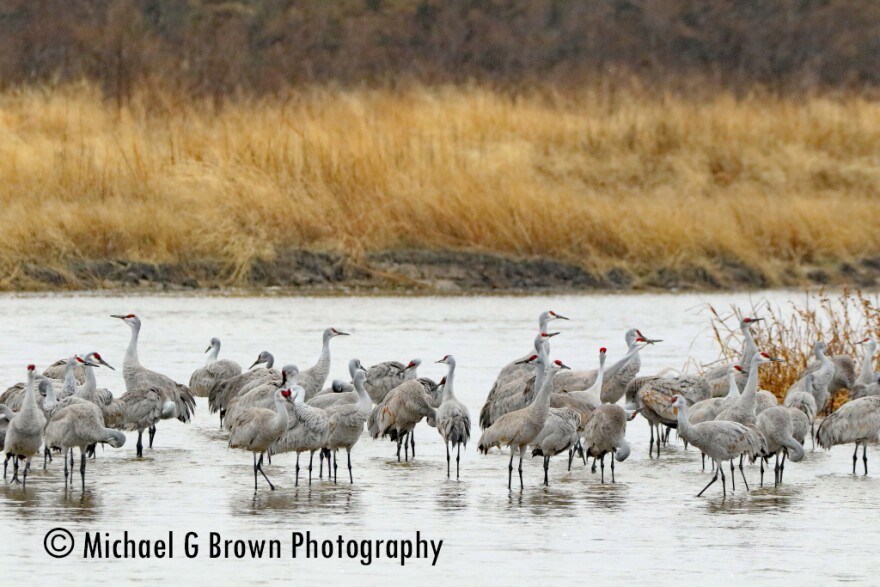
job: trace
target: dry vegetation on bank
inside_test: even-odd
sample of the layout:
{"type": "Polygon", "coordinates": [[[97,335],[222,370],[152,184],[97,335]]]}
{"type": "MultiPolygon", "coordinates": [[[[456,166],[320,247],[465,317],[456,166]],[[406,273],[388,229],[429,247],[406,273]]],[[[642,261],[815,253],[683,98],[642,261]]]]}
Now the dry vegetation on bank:
{"type": "Polygon", "coordinates": [[[229,282],[246,283],[252,262],[291,248],[328,250],[358,257],[369,251],[406,248],[469,250],[554,258],[601,272],[618,267],[639,276],[660,267],[704,272],[731,286],[730,271],[761,274],[764,285],[797,283],[799,265],[867,259],[880,255],[880,104],[857,96],[790,99],[759,95],[736,99],[723,93],[705,101],[633,90],[591,89],[562,93],[496,92],[479,86],[414,87],[396,90],[312,88],[263,99],[242,99],[220,105],[160,92],[137,93],[118,110],[95,86],[78,85],[52,89],[17,89],[0,94],[0,266],[10,288],[23,263],[61,266],[82,259],[121,259],[172,263],[198,257],[222,262],[229,282]]]}
{"type": "MultiPolygon", "coordinates": [[[[741,317],[745,315],[766,319],[752,329],[758,348],[774,356],[783,358],[786,362],[768,366],[759,371],[761,388],[772,391],[780,400],[784,399],[785,393],[798,378],[809,362],[813,361],[812,348],[815,342],[821,340],[826,343],[829,355],[843,354],[854,358],[856,369],[860,368],[865,348],[857,344],[866,337],[880,339],[880,297],[857,290],[845,289],[838,293],[822,291],[805,293],[802,301],[790,303],[789,307],[774,306],[763,300],[756,301],[750,308],[731,307],[727,312],[707,305],[715,338],[719,345],[723,363],[739,359],[742,347],[742,337],[737,326],[741,317]]],[[[844,392],[834,398],[835,408],[848,399],[848,394],[844,392]]]]}

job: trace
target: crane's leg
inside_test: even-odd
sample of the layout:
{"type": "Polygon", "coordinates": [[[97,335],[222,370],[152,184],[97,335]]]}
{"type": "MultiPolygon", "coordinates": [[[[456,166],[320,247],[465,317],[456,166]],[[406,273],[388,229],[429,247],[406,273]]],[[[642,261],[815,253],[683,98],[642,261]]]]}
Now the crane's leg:
{"type": "Polygon", "coordinates": [[[720,472],[722,480],[723,493],[723,497],[727,498],[726,497],[726,479],[725,474],[723,468],[723,463],[718,463],[718,468],[720,472]]]}
{"type": "Polygon", "coordinates": [[[509,476],[508,489],[511,490],[512,488],[512,481],[513,461],[515,453],[515,449],[512,445],[510,448],[511,452],[510,454],[509,469],[509,476]]]}
{"type": "Polygon", "coordinates": [[[43,470],[47,470],[47,463],[48,459],[51,455],[50,454],[50,450],[48,447],[44,447],[44,461],[43,470]]]}
{"type": "Polygon", "coordinates": [[[263,476],[267,483],[269,484],[270,490],[274,491],[275,489],[274,485],[271,482],[265,473],[262,468],[263,454],[261,453],[260,457],[257,464],[257,467],[259,471],[263,476]]]}
{"type": "Polygon", "coordinates": [[[295,469],[295,487],[299,486],[298,485],[298,480],[300,469],[299,461],[300,457],[300,452],[297,452],[296,462],[295,469]]]}
{"type": "Polygon", "coordinates": [[[314,451],[310,451],[309,472],[309,486],[311,486],[312,478],[312,467],[314,451]]]}
{"type": "Polygon", "coordinates": [[[733,458],[730,462],[730,466],[732,481],[732,491],[735,491],[735,471],[733,458]]]}
{"type": "Polygon", "coordinates": [[[156,429],[155,425],[151,425],[149,429],[149,448],[151,449],[153,448],[153,444],[154,438],[156,434],[156,429]]]}
{"type": "Polygon", "coordinates": [[[544,485],[549,486],[548,476],[549,470],[549,456],[544,455],[543,459],[544,475],[544,485]]]}
{"type": "Polygon", "coordinates": [[[334,449],[331,454],[331,455],[333,459],[333,470],[334,484],[337,483],[337,471],[338,467],[337,460],[337,456],[338,450],[334,449]]]}
{"type": "Polygon", "coordinates": [[[73,478],[75,463],[75,457],[74,453],[73,448],[70,448],[67,454],[64,455],[65,459],[69,454],[70,466],[70,487],[72,491],[73,485],[73,478]]]}
{"type": "Polygon", "coordinates": [[[137,457],[142,457],[143,455],[143,451],[142,436],[143,430],[139,430],[138,433],[138,438],[136,446],[137,451],[136,454],[137,457]]]}
{"type": "Polygon", "coordinates": [[[256,452],[253,452],[253,466],[254,482],[254,486],[255,494],[258,490],[258,479],[257,460],[257,456],[256,452]]]}
{"type": "Polygon", "coordinates": [[[412,455],[414,459],[416,455],[415,451],[415,447],[414,430],[412,430],[408,435],[410,439],[411,443],[412,455]]]}
{"type": "Polygon", "coordinates": [[[22,489],[26,489],[26,481],[29,470],[30,462],[30,457],[26,457],[25,460],[25,464],[23,472],[22,489]]]}
{"type": "Polygon", "coordinates": [[[581,458],[585,467],[587,464],[587,456],[586,451],[579,437],[580,454],[581,458]]]}
{"type": "Polygon", "coordinates": [[[763,487],[764,465],[766,458],[762,456],[759,458],[760,468],[760,472],[761,478],[760,483],[760,487],[763,487]]]}
{"type": "Polygon", "coordinates": [[[398,462],[400,462],[401,440],[401,436],[397,434],[397,452],[396,454],[398,462]]]}
{"type": "Polygon", "coordinates": [[[223,426],[223,422],[226,412],[225,408],[221,408],[220,413],[219,411],[220,425],[221,430],[223,426]]]}
{"type": "Polygon", "coordinates": [[[18,461],[18,457],[17,455],[13,457],[13,466],[14,464],[13,472],[13,476],[11,482],[16,483],[21,483],[18,477],[18,470],[19,466],[18,461]]]}
{"type": "Polygon", "coordinates": [[[657,428],[657,432],[658,436],[657,443],[656,448],[657,446],[657,457],[659,460],[660,456],[660,445],[661,433],[660,426],[658,423],[657,428]]]}
{"type": "Polygon", "coordinates": [[[780,477],[779,453],[778,450],[775,456],[775,462],[774,473],[775,471],[774,487],[777,487],[779,483],[780,477]]]}
{"type": "Polygon", "coordinates": [[[449,448],[449,444],[448,440],[444,442],[446,446],[447,466],[447,478],[450,478],[451,458],[449,448]]]}
{"type": "Polygon", "coordinates": [[[786,448],[783,453],[782,459],[780,465],[780,485],[783,481],[784,469],[785,462],[788,455],[788,452],[786,448]]]}
{"type": "Polygon", "coordinates": [[[866,450],[867,452],[867,444],[863,444],[863,455],[864,473],[866,477],[868,473],[867,464],[868,461],[867,458],[866,450]]]}
{"type": "Polygon", "coordinates": [[[7,477],[7,472],[8,462],[10,459],[11,455],[7,453],[7,454],[4,460],[4,481],[6,481],[7,477]]]}
{"type": "MultiPolygon", "coordinates": [[[[85,488],[85,482],[86,460],[86,451],[81,451],[80,467],[81,477],[81,486],[83,493],[85,488]]],[[[72,448],[71,451],[72,453],[72,448]]]]}
{"type": "Polygon", "coordinates": [[[740,470],[742,479],[746,489],[746,491],[750,491],[747,481],[744,474],[743,462],[741,458],[740,462],[739,469],[740,470]]]}
{"type": "Polygon", "coordinates": [[[853,456],[853,475],[857,474],[856,473],[857,456],[859,445],[858,441],[855,444],[855,450],[853,456]]]}
{"type": "Polygon", "coordinates": [[[457,445],[456,467],[457,475],[457,480],[459,480],[460,476],[460,454],[461,444],[460,441],[457,445]]]}
{"type": "MultiPolygon", "coordinates": [[[[654,433],[654,425],[649,422],[650,431],[649,450],[649,458],[653,458],[654,433]]],[[[595,472],[595,459],[594,461],[592,472],[595,472]]]]}
{"type": "Polygon", "coordinates": [[[575,448],[573,447],[569,450],[568,469],[569,473],[571,470],[571,464],[572,464],[575,452],[575,448]]]}
{"type": "Polygon", "coordinates": [[[596,457],[594,453],[591,469],[591,473],[593,473],[593,475],[596,471],[597,455],[596,457]]]}
{"type": "Polygon", "coordinates": [[[605,455],[604,451],[601,455],[600,459],[601,479],[601,483],[604,484],[604,461],[605,455]]]}
{"type": "Polygon", "coordinates": [[[519,453],[520,456],[519,461],[519,465],[518,469],[521,487],[521,492],[524,487],[522,473],[522,465],[525,446],[519,446],[519,453]]]}
{"type": "Polygon", "coordinates": [[[410,434],[408,431],[406,434],[403,441],[405,457],[405,462],[408,462],[409,458],[409,446],[410,434]]]}
{"type": "Polygon", "coordinates": [[[705,471],[705,453],[702,453],[701,451],[702,463],[702,470],[705,471]]]}
{"type": "Polygon", "coordinates": [[[615,476],[615,453],[613,452],[611,453],[610,464],[612,479],[612,483],[616,483],[615,476]]]}
{"type": "MultiPolygon", "coordinates": [[[[322,479],[323,475],[323,465],[324,453],[322,449],[319,453],[319,479],[322,479]]],[[[329,465],[328,463],[328,467],[329,469],[329,465]]]]}
{"type": "Polygon", "coordinates": [[[815,437],[814,426],[814,422],[811,421],[810,426],[810,432],[812,447],[812,451],[815,451],[815,437]]]}
{"type": "Polygon", "coordinates": [[[347,463],[350,476],[350,483],[353,484],[353,476],[351,462],[351,447],[346,447],[347,453],[347,463]]]}

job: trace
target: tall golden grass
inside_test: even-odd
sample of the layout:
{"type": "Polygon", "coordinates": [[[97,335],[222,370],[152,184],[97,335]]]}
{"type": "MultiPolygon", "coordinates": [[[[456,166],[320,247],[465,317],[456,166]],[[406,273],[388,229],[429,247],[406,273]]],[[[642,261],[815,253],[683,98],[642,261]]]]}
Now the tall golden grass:
{"type": "Polygon", "coordinates": [[[880,104],[858,97],[809,97],[799,101],[763,95],[740,98],[722,94],[702,100],[632,90],[588,89],[563,95],[550,91],[512,95],[481,87],[414,87],[396,90],[309,88],[266,99],[242,99],[219,106],[156,92],[136,94],[121,111],[103,101],[96,87],[83,86],[10,90],[0,95],[0,266],[8,276],[25,262],[65,264],[71,260],[109,258],[163,262],[205,257],[224,262],[231,282],[246,280],[251,260],[272,257],[280,248],[303,247],[360,254],[375,250],[405,247],[445,248],[549,256],[601,271],[622,266],[641,271],[658,266],[717,267],[726,261],[763,270],[770,283],[795,263],[853,259],[880,253],[880,104]]]}
{"type": "MultiPolygon", "coordinates": [[[[864,294],[861,290],[844,288],[841,292],[834,294],[824,291],[806,292],[802,301],[791,301],[787,308],[771,304],[764,300],[757,301],[748,308],[731,307],[729,311],[722,311],[712,306],[707,306],[715,338],[720,348],[723,361],[734,361],[739,358],[742,346],[742,337],[738,329],[739,320],[746,315],[766,319],[752,329],[759,349],[773,356],[783,358],[786,362],[766,367],[759,372],[761,387],[771,391],[780,399],[784,399],[785,392],[796,382],[807,365],[813,358],[812,350],[816,341],[825,341],[829,355],[844,354],[854,358],[857,371],[860,367],[864,350],[858,343],[866,337],[880,338],[880,296],[864,294]]],[[[846,401],[848,394],[843,393],[834,398],[834,408],[846,401]]]]}

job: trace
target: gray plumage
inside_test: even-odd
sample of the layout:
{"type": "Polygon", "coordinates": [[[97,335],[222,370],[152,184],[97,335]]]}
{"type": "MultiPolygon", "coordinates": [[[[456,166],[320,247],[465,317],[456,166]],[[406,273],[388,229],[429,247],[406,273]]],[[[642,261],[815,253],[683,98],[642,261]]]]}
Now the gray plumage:
{"type": "Polygon", "coordinates": [[[740,372],[737,366],[730,366],[728,376],[728,394],[724,397],[714,397],[694,404],[689,411],[689,418],[691,423],[695,424],[707,421],[715,420],[722,410],[734,404],[740,396],[737,380],[737,376],[740,372]]]}
{"type": "MultiPolygon", "coordinates": [[[[551,408],[566,408],[574,410],[579,414],[580,419],[578,431],[582,432],[585,424],[592,412],[601,405],[601,391],[603,386],[605,366],[606,350],[603,346],[599,353],[599,360],[600,364],[596,378],[591,386],[587,390],[556,393],[551,394],[550,403],[551,408]]],[[[556,377],[567,372],[562,370],[556,377]]]]}
{"type": "Polygon", "coordinates": [[[366,374],[363,370],[357,370],[354,375],[353,384],[356,390],[357,401],[349,403],[338,403],[327,408],[326,411],[329,418],[329,435],[325,448],[332,452],[333,460],[333,468],[332,472],[335,483],[336,477],[336,454],[339,448],[346,448],[347,461],[350,477],[350,482],[353,483],[353,476],[351,464],[351,449],[359,440],[364,430],[364,426],[371,411],[372,402],[365,388],[366,374]]]}
{"type": "Polygon", "coordinates": [[[790,412],[788,408],[777,406],[766,409],[756,418],[756,427],[764,438],[767,454],[774,454],[786,448],[791,461],[798,462],[804,458],[804,448],[793,438],[793,426],[790,412]]]}
{"type": "Polygon", "coordinates": [[[859,375],[851,388],[850,398],[853,399],[870,396],[880,395],[880,386],[873,368],[874,355],[877,347],[877,342],[871,338],[866,338],[857,344],[865,344],[865,349],[860,370],[859,375]]]}
{"type": "Polygon", "coordinates": [[[307,406],[304,402],[305,391],[300,385],[294,385],[289,387],[293,395],[293,407],[288,409],[290,417],[287,429],[276,442],[271,449],[273,453],[296,452],[297,456],[296,467],[296,485],[298,485],[299,468],[299,457],[302,452],[310,452],[309,473],[309,481],[311,485],[312,460],[315,452],[325,447],[329,438],[329,417],[324,410],[307,406]]]}
{"type": "MultiPolygon", "coordinates": [[[[56,411],[46,425],[45,432],[45,446],[49,449],[57,448],[61,450],[65,460],[65,487],[68,479],[68,453],[73,462],[73,448],[79,448],[81,456],[81,465],[80,469],[83,489],[85,485],[86,455],[87,447],[99,443],[108,444],[116,449],[124,445],[126,438],[122,432],[108,428],[104,424],[100,409],[93,403],[82,400],[65,406],[56,411]]],[[[72,485],[73,470],[70,475],[72,485]]]]}
{"type": "Polygon", "coordinates": [[[243,410],[255,407],[270,409],[274,406],[275,391],[284,387],[299,383],[299,377],[300,373],[297,366],[293,364],[288,364],[281,369],[281,377],[277,379],[273,377],[268,379],[263,383],[255,386],[248,391],[237,396],[231,400],[227,408],[226,417],[227,428],[230,421],[236,417],[237,413],[243,410]]]}
{"type": "MultiPolygon", "coordinates": [[[[42,373],[43,376],[51,379],[62,380],[65,375],[65,370],[68,360],[69,359],[60,359],[47,367],[42,373]]],[[[83,367],[80,365],[76,365],[74,375],[77,383],[82,384],[85,380],[85,373],[83,367]]]]}
{"type": "Polygon", "coordinates": [[[4,449],[6,432],[9,424],[15,416],[15,412],[14,412],[4,404],[0,404],[0,453],[4,449]]]}
{"type": "Polygon", "coordinates": [[[798,379],[788,390],[804,390],[804,378],[807,373],[811,373],[813,377],[812,382],[812,389],[808,390],[814,395],[818,411],[824,411],[833,392],[832,382],[835,378],[837,368],[832,358],[826,355],[826,344],[819,340],[812,349],[816,359],[803,371],[798,379]]]}
{"type": "Polygon", "coordinates": [[[482,433],[477,449],[485,455],[493,447],[507,446],[511,453],[509,468],[509,489],[512,483],[513,458],[517,451],[520,455],[519,472],[522,489],[522,461],[526,447],[533,442],[543,428],[549,409],[549,400],[552,389],[552,380],[557,368],[568,368],[561,363],[551,363],[542,349],[535,358],[541,378],[541,388],[532,403],[525,408],[504,414],[482,433]]]}
{"type": "Polygon", "coordinates": [[[195,409],[195,400],[187,386],[178,383],[167,376],[143,367],[138,358],[138,339],[142,321],[132,313],[126,316],[116,315],[112,316],[122,320],[131,328],[131,336],[123,364],[123,376],[127,392],[139,390],[153,390],[159,393],[163,401],[163,406],[160,413],[161,420],[175,418],[184,423],[189,422],[195,409]]]}
{"type": "Polygon", "coordinates": [[[769,408],[775,407],[779,405],[778,398],[771,392],[767,390],[758,390],[756,394],[756,401],[755,410],[757,415],[769,408]]]}
{"type": "MultiPolygon", "coordinates": [[[[854,400],[845,404],[832,414],[823,420],[817,431],[817,442],[822,448],[829,449],[836,445],[842,444],[855,443],[855,452],[857,453],[859,445],[863,445],[863,459],[866,475],[867,473],[867,458],[866,451],[867,445],[876,443],[880,434],[880,396],[870,396],[854,400]]],[[[857,454],[853,454],[853,475],[856,471],[857,454]]]]}
{"type": "Polygon", "coordinates": [[[376,404],[381,403],[390,391],[406,381],[418,379],[418,368],[421,363],[421,359],[415,358],[405,365],[396,361],[390,361],[379,363],[370,367],[366,372],[366,389],[372,401],[376,404]]]}
{"type": "Polygon", "coordinates": [[[290,402],[291,391],[287,389],[276,389],[273,395],[274,410],[260,407],[252,407],[241,411],[228,421],[230,433],[228,444],[228,448],[237,448],[247,450],[254,454],[254,490],[257,491],[258,472],[263,474],[272,491],[275,487],[262,470],[263,454],[271,448],[286,431],[289,423],[289,415],[287,406],[290,402]],[[256,454],[261,455],[258,462],[256,454]]]}
{"type": "Polygon", "coordinates": [[[637,410],[649,423],[650,432],[649,455],[652,455],[655,444],[658,458],[660,454],[660,448],[662,437],[661,426],[675,427],[677,422],[675,412],[670,403],[676,395],[683,397],[681,388],[675,380],[655,376],[635,378],[627,387],[626,394],[628,399],[626,409],[637,410]],[[655,440],[655,429],[658,435],[655,440]],[[631,402],[629,396],[634,396],[631,402]]]}
{"type": "Polygon", "coordinates": [[[724,495],[726,495],[726,478],[724,472],[724,463],[746,454],[752,463],[764,452],[764,441],[756,431],[738,422],[728,421],[709,421],[693,425],[689,423],[687,401],[681,396],[676,396],[671,405],[677,410],[678,433],[686,441],[696,447],[715,461],[717,465],[714,477],[697,496],[701,496],[717,479],[720,473],[722,479],[724,495]]]}
{"type": "Polygon", "coordinates": [[[398,448],[397,455],[399,460],[399,452],[404,436],[408,436],[422,419],[426,419],[430,426],[436,426],[436,412],[435,408],[437,384],[426,377],[407,381],[397,387],[388,394],[382,403],[374,408],[370,418],[373,422],[373,427],[370,431],[373,438],[389,436],[393,440],[397,441],[398,448]]]}
{"type": "Polygon", "coordinates": [[[337,379],[332,381],[331,385],[306,402],[309,405],[326,409],[332,405],[339,404],[356,403],[359,398],[358,392],[353,383],[357,372],[364,371],[360,361],[354,358],[349,361],[349,372],[352,382],[350,383],[337,379]]]}
{"type": "Polygon", "coordinates": [[[627,415],[624,409],[616,404],[604,404],[592,412],[584,427],[583,446],[586,454],[600,460],[601,470],[601,480],[604,484],[604,458],[609,452],[612,456],[611,466],[612,474],[612,482],[615,482],[614,473],[614,461],[622,462],[626,460],[630,453],[630,446],[625,437],[627,415]]]}
{"type": "Polygon", "coordinates": [[[747,426],[755,426],[758,378],[759,367],[770,362],[780,362],[780,360],[765,353],[757,353],[752,359],[750,366],[749,375],[745,386],[739,399],[731,406],[722,410],[716,418],[717,421],[735,421],[747,426]]]}
{"type": "Polygon", "coordinates": [[[804,412],[797,408],[791,407],[785,407],[789,412],[792,422],[792,435],[797,442],[803,446],[807,437],[811,437],[812,423],[804,412]]]}
{"type": "Polygon", "coordinates": [[[26,389],[22,407],[7,427],[3,449],[6,455],[4,463],[4,479],[6,475],[6,466],[9,460],[12,459],[14,468],[13,481],[18,481],[18,469],[20,460],[24,460],[24,473],[22,482],[25,486],[30,460],[39,450],[42,443],[43,431],[46,422],[43,413],[37,406],[35,398],[35,365],[28,365],[26,389]]]}
{"type": "Polygon", "coordinates": [[[323,341],[322,351],[316,364],[309,368],[300,372],[298,382],[301,387],[305,390],[305,401],[309,400],[320,392],[324,386],[330,371],[331,365],[330,342],[335,336],[346,336],[349,334],[339,331],[334,328],[328,328],[324,331],[322,339],[323,341]]]}
{"type": "MultiPolygon", "coordinates": [[[[750,328],[764,318],[743,317],[740,321],[739,327],[743,337],[743,344],[741,353],[737,364],[743,369],[737,376],[737,386],[743,387],[751,365],[751,358],[759,351],[750,328]]],[[[728,391],[727,376],[728,369],[734,365],[725,364],[714,367],[703,375],[709,381],[711,397],[720,397],[726,395],[728,391]]]]}
{"type": "Polygon", "coordinates": [[[531,444],[532,457],[543,456],[544,478],[544,485],[549,487],[549,463],[551,458],[563,452],[573,450],[578,441],[578,429],[580,425],[580,415],[577,411],[567,408],[549,408],[543,427],[531,444]]]}
{"type": "Polygon", "coordinates": [[[194,397],[207,397],[217,382],[229,379],[242,374],[242,367],[237,363],[227,359],[217,359],[221,346],[220,338],[213,337],[205,353],[209,353],[205,365],[192,373],[189,383],[189,388],[194,397]]]}
{"type": "Polygon", "coordinates": [[[221,426],[229,403],[237,396],[246,392],[254,386],[264,383],[273,378],[281,379],[281,373],[274,369],[274,357],[269,351],[262,351],[256,360],[247,371],[225,380],[218,380],[208,393],[210,413],[220,412],[221,426]],[[254,367],[261,364],[266,364],[265,368],[254,369],[254,367]]]}
{"type": "Polygon", "coordinates": [[[437,429],[446,446],[447,458],[447,478],[451,476],[451,456],[449,448],[451,444],[456,451],[457,474],[456,479],[460,477],[460,450],[462,446],[466,447],[470,437],[471,427],[470,413],[467,407],[454,396],[454,380],[456,364],[453,355],[447,355],[439,362],[447,365],[448,369],[443,385],[441,402],[436,412],[436,423],[437,429]]]}

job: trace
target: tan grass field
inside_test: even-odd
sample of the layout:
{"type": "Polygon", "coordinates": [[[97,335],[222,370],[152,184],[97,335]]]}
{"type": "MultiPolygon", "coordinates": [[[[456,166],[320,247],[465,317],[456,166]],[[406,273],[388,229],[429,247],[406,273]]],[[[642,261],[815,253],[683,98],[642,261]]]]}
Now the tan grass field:
{"type": "Polygon", "coordinates": [[[857,96],[786,99],[763,95],[738,99],[724,94],[702,100],[639,91],[585,90],[579,93],[501,93],[479,87],[417,87],[400,90],[305,89],[272,99],[244,99],[219,106],[155,92],[139,94],[122,111],[102,99],[96,87],[12,90],[0,96],[0,268],[9,277],[25,262],[60,266],[75,260],[107,258],[169,263],[195,257],[222,261],[232,283],[246,281],[250,262],[291,246],[353,254],[396,248],[460,249],[557,258],[599,271],[623,266],[637,273],[651,267],[691,265],[715,270],[724,262],[737,262],[764,272],[773,285],[784,270],[798,264],[854,260],[880,253],[880,104],[857,96]]]}

